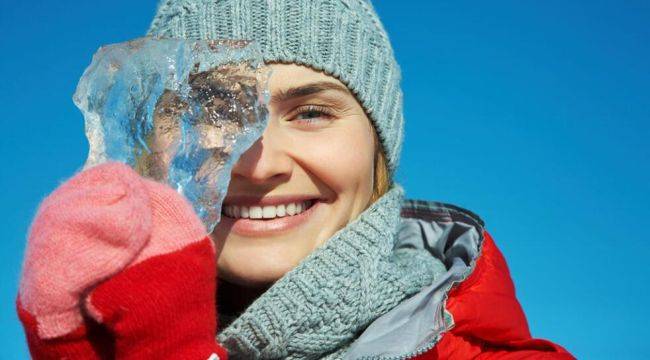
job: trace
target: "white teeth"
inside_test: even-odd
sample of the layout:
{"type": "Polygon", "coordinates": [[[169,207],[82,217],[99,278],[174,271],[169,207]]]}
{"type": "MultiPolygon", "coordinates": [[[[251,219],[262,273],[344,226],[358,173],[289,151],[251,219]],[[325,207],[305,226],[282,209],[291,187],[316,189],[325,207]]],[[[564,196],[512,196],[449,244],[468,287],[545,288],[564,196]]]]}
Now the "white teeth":
{"type": "Polygon", "coordinates": [[[291,216],[295,215],[296,213],[296,207],[295,203],[291,203],[286,205],[286,213],[291,216]]]}
{"type": "Polygon", "coordinates": [[[263,214],[263,218],[267,219],[276,217],[276,207],[274,206],[264,206],[262,210],[263,214]]]}
{"type": "Polygon", "coordinates": [[[259,206],[251,206],[249,210],[249,215],[251,219],[258,219],[262,218],[262,208],[259,206]]]}
{"type": "Polygon", "coordinates": [[[308,209],[311,205],[313,201],[305,201],[303,202],[298,202],[278,205],[276,206],[271,205],[257,206],[227,205],[223,207],[223,211],[224,215],[234,218],[267,219],[272,219],[278,217],[290,216],[297,215],[308,209]]]}

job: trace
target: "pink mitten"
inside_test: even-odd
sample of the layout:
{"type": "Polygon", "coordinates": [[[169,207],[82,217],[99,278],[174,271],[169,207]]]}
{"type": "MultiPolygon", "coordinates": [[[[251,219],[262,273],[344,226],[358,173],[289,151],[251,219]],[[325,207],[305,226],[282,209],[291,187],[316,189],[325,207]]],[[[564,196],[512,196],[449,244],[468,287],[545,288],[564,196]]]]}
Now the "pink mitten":
{"type": "Polygon", "coordinates": [[[184,198],[169,187],[141,177],[124,164],[108,163],[84,171],[65,183],[44,201],[34,221],[28,241],[17,305],[19,315],[24,325],[32,355],[36,358],[96,358],[98,353],[108,352],[120,359],[176,358],[191,359],[226,358],[226,352],[213,340],[216,333],[216,266],[215,249],[202,224],[184,198]],[[108,329],[111,339],[93,337],[87,326],[89,320],[81,314],[87,314],[108,329]]]}

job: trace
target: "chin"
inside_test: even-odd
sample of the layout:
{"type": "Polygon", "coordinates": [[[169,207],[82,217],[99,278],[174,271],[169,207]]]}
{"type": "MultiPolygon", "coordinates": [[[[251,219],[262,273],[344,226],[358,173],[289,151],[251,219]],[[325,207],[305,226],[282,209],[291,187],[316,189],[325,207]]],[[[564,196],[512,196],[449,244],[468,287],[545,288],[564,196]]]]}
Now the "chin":
{"type": "Polygon", "coordinates": [[[227,281],[241,286],[252,287],[264,286],[275,282],[295,267],[315,249],[320,243],[319,238],[324,236],[323,228],[326,224],[323,219],[328,219],[323,213],[312,220],[310,224],[299,229],[269,236],[250,237],[234,233],[229,226],[217,226],[213,235],[218,251],[218,265],[219,277],[227,281]]]}
{"type": "Polygon", "coordinates": [[[299,263],[301,258],[297,259],[293,257],[284,256],[274,256],[268,252],[262,252],[258,249],[249,252],[245,251],[232,252],[224,248],[224,252],[219,256],[218,263],[218,271],[220,277],[232,283],[248,287],[259,287],[268,285],[278,280],[299,263]]]}

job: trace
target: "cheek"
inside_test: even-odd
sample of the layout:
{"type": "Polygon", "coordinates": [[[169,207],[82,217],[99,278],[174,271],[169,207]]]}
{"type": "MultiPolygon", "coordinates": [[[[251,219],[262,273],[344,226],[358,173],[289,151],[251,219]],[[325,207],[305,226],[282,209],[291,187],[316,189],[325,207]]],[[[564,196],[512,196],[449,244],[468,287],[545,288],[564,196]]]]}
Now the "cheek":
{"type": "Polygon", "coordinates": [[[371,186],[372,182],[374,151],[373,139],[369,129],[362,126],[333,128],[319,132],[294,136],[294,143],[293,157],[299,161],[303,167],[331,189],[337,193],[362,191],[371,186]]]}

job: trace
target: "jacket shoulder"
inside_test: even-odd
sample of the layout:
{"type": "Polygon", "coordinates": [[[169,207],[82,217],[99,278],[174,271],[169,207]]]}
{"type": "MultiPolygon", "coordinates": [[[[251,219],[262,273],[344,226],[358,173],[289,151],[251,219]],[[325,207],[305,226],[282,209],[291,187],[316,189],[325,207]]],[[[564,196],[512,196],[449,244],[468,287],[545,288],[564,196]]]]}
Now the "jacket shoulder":
{"type": "MultiPolygon", "coordinates": [[[[405,199],[400,213],[404,219],[416,219],[447,228],[444,249],[450,249],[460,244],[466,245],[471,237],[466,234],[473,233],[476,241],[475,251],[453,252],[456,257],[460,254],[467,267],[465,274],[460,281],[455,282],[447,294],[445,308],[453,319],[453,326],[444,333],[437,346],[416,359],[479,358],[490,358],[575,359],[563,347],[546,340],[533,338],[530,333],[526,316],[516,296],[515,289],[506,260],[492,237],[485,228],[485,222],[474,212],[456,205],[442,202],[413,199],[405,199]]],[[[446,251],[439,254],[448,265],[446,257],[446,251]]]]}

